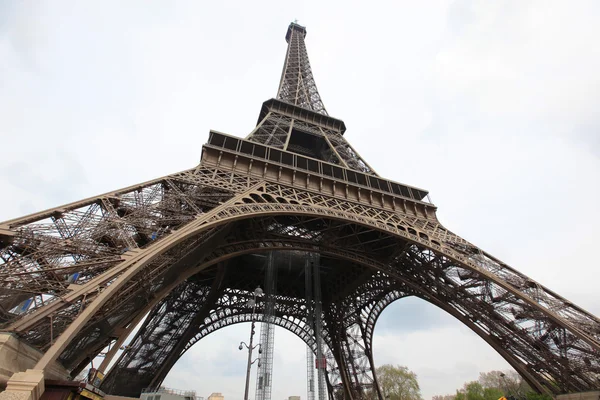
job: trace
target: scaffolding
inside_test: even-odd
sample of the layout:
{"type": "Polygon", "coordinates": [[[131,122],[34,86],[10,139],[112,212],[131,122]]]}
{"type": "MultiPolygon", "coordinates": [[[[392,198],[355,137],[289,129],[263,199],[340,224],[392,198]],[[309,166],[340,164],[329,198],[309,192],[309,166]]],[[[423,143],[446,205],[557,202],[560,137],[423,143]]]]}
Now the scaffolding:
{"type": "Polygon", "coordinates": [[[320,269],[320,258],[318,253],[311,253],[311,264],[313,268],[314,291],[314,321],[315,329],[316,355],[317,357],[316,362],[318,389],[318,399],[323,400],[327,397],[326,388],[326,378],[325,378],[327,362],[323,350],[322,325],[322,309],[321,292],[320,269]]]}
{"type": "MultiPolygon", "coordinates": [[[[313,285],[312,278],[312,264],[308,253],[305,259],[305,286],[306,308],[306,322],[309,328],[314,331],[314,320],[313,293],[312,289],[313,285]]],[[[314,377],[315,359],[313,349],[308,345],[306,350],[307,372],[307,400],[315,400],[315,375],[314,377]]]]}
{"type": "Polygon", "coordinates": [[[269,252],[265,272],[264,294],[265,292],[264,318],[261,324],[260,339],[260,346],[261,354],[258,368],[255,397],[255,400],[271,400],[274,341],[274,334],[275,302],[277,282],[277,261],[287,261],[277,252],[269,252]]]}

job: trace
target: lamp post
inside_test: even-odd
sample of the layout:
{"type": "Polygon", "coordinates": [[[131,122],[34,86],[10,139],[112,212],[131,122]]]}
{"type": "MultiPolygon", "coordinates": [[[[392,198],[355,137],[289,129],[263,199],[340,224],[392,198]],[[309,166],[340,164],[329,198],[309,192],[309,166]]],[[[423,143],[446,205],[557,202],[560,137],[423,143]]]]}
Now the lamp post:
{"type": "Polygon", "coordinates": [[[245,390],[244,400],[248,400],[249,391],[250,373],[252,364],[258,360],[258,365],[260,368],[260,357],[252,361],[252,356],[253,350],[257,347],[259,347],[259,355],[262,351],[259,344],[253,347],[253,339],[255,331],[255,320],[256,300],[257,296],[263,295],[263,290],[258,286],[254,291],[253,295],[253,299],[249,300],[247,304],[252,307],[251,322],[251,330],[250,332],[249,345],[242,341],[239,346],[239,350],[243,350],[244,346],[248,349],[248,355],[247,368],[245,390]]]}

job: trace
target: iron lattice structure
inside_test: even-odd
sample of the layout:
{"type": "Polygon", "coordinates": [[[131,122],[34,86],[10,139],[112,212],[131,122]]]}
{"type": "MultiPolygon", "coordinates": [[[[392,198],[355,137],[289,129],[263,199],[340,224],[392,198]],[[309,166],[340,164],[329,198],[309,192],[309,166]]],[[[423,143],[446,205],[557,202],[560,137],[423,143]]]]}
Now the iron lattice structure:
{"type": "MultiPolygon", "coordinates": [[[[313,282],[312,275],[313,265],[311,263],[309,258],[305,258],[305,274],[306,313],[307,315],[305,323],[310,328],[316,333],[314,329],[314,321],[315,313],[313,307],[313,282]]],[[[307,400],[315,400],[316,396],[318,396],[318,390],[315,384],[315,355],[311,346],[306,346],[307,378],[307,400]]],[[[315,341],[317,344],[319,339],[315,337],[315,341]]]]}
{"type": "Polygon", "coordinates": [[[256,390],[254,400],[271,400],[271,396],[273,373],[274,341],[274,333],[275,325],[273,324],[275,305],[276,300],[275,295],[277,288],[277,276],[278,268],[286,268],[287,264],[287,253],[269,252],[267,259],[267,266],[264,274],[265,280],[264,285],[265,305],[263,311],[263,320],[260,331],[260,361],[258,367],[256,382],[256,390]]]}
{"type": "MultiPolygon", "coordinates": [[[[114,394],[137,396],[143,388],[160,384],[176,361],[196,342],[223,327],[252,319],[247,302],[263,279],[265,252],[289,251],[291,262],[278,269],[278,282],[271,322],[297,334],[316,353],[315,331],[307,321],[306,309],[317,310],[314,304],[306,308],[306,258],[318,253],[321,296],[321,335],[328,364],[326,377],[330,398],[338,390],[349,400],[379,393],[372,355],[373,328],[385,306],[404,296],[418,296],[451,314],[487,342],[537,391],[555,393],[590,390],[600,387],[600,320],[442,226],[436,217],[436,207],[428,201],[427,191],[381,178],[344,139],[345,123],[326,114],[312,74],[304,42],[305,28],[292,23],[287,30],[288,50],[277,98],[264,102],[256,127],[245,140],[211,130],[198,167],[0,224],[0,318],[2,329],[16,334],[45,353],[35,368],[43,369],[56,359],[75,377],[106,346],[112,345],[100,369],[104,369],[136,325],[147,318],[104,382],[103,389],[114,394]]],[[[263,320],[264,301],[257,303],[258,320],[263,320]]]]}

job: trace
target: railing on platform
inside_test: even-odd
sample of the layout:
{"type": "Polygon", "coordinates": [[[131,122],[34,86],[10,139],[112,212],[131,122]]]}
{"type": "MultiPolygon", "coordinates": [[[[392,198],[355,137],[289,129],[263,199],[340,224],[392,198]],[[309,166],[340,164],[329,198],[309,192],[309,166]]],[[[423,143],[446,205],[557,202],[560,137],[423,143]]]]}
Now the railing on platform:
{"type": "Polygon", "coordinates": [[[155,388],[149,387],[142,390],[141,394],[170,394],[182,396],[192,398],[189,400],[197,400],[196,391],[185,390],[181,390],[177,389],[162,387],[155,388]]]}

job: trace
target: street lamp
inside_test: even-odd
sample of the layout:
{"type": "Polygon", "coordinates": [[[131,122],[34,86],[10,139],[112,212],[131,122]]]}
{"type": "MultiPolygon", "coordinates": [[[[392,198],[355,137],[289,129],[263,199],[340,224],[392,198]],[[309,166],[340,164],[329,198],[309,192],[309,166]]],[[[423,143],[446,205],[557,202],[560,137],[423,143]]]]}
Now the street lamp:
{"type": "Polygon", "coordinates": [[[260,369],[260,358],[256,358],[255,360],[252,360],[252,355],[253,351],[257,346],[259,349],[258,351],[260,355],[262,351],[260,344],[253,346],[253,339],[255,332],[255,320],[256,298],[263,294],[263,290],[258,286],[254,291],[253,295],[253,299],[248,301],[247,305],[252,307],[251,322],[251,329],[250,334],[249,345],[242,341],[239,346],[239,350],[243,350],[244,346],[248,349],[248,353],[247,370],[246,379],[244,400],[248,400],[249,389],[250,373],[252,364],[258,361],[258,366],[260,369]]]}

